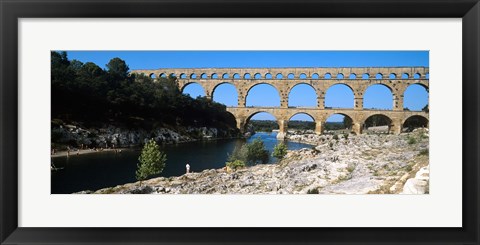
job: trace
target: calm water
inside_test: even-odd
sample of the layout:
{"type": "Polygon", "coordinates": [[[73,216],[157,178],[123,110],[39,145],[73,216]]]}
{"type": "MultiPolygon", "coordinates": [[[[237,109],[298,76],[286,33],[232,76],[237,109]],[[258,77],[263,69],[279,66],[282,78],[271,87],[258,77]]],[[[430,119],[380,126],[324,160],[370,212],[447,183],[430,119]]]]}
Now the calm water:
{"type": "MultiPolygon", "coordinates": [[[[53,158],[53,162],[57,168],[64,168],[60,170],[52,172],[51,179],[51,194],[70,193],[85,190],[95,190],[103,188],[132,182],[136,182],[135,175],[140,150],[125,150],[120,154],[116,154],[112,152],[103,152],[66,157],[53,158]]],[[[231,139],[227,140],[222,140],[199,142],[195,142],[173,145],[165,145],[161,146],[162,150],[167,154],[167,161],[165,169],[159,176],[179,176],[185,173],[185,166],[188,162],[191,167],[191,171],[198,172],[206,169],[221,168],[225,166],[228,155],[232,153],[236,145],[244,144],[245,140],[239,139],[231,139]]],[[[246,141],[249,142],[260,136],[271,156],[272,149],[278,142],[276,139],[276,133],[257,133],[246,141]]],[[[294,150],[304,148],[309,148],[312,146],[306,144],[290,142],[286,142],[289,150],[294,150]]],[[[276,158],[270,157],[270,163],[276,162],[276,158]]]]}

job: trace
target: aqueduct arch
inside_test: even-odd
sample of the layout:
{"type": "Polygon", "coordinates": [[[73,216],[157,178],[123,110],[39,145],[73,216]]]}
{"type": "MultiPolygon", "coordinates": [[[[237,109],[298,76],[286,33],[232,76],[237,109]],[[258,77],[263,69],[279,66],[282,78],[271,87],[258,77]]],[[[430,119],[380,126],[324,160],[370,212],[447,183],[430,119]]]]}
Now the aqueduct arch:
{"type": "Polygon", "coordinates": [[[320,102],[319,98],[319,94],[323,93],[321,92],[323,91],[318,90],[310,83],[302,82],[304,83],[299,83],[295,84],[291,87],[288,88],[287,95],[287,105],[290,106],[290,99],[292,91],[299,85],[305,85],[310,87],[313,91],[315,95],[315,101],[318,108],[320,102]]]}
{"type": "Polygon", "coordinates": [[[225,85],[233,86],[233,87],[235,91],[235,98],[236,96],[238,101],[238,95],[239,93],[237,87],[235,87],[235,85],[230,82],[222,82],[224,83],[219,83],[215,85],[212,89],[211,94],[211,98],[213,101],[215,92],[220,86],[225,85]]]}
{"type": "MultiPolygon", "coordinates": [[[[398,100],[394,100],[399,96],[392,87],[384,83],[378,83],[376,84],[372,84],[365,88],[365,89],[362,95],[363,95],[363,103],[365,103],[367,92],[371,89],[373,89],[369,91],[372,91],[375,86],[381,86],[383,90],[384,89],[388,90],[388,92],[393,104],[392,105],[392,109],[398,106],[398,100]]],[[[402,96],[403,99],[403,93],[401,96],[402,96]]],[[[364,105],[365,107],[365,104],[364,105]]]]}
{"type": "Polygon", "coordinates": [[[275,116],[280,127],[279,136],[287,134],[287,123],[290,117],[297,113],[307,113],[313,117],[316,123],[316,133],[322,133],[323,129],[322,122],[331,114],[345,114],[353,119],[353,132],[361,133],[365,120],[370,116],[376,114],[383,114],[391,119],[393,132],[397,134],[401,133],[403,123],[411,116],[420,116],[428,120],[429,116],[428,111],[405,111],[403,105],[404,93],[407,87],[412,84],[419,84],[429,90],[429,67],[342,67],[334,68],[317,67],[313,68],[188,68],[184,69],[174,68],[165,68],[146,70],[135,70],[131,72],[159,77],[164,77],[168,74],[186,74],[176,78],[180,89],[192,82],[200,84],[204,90],[207,97],[211,99],[215,88],[222,83],[229,83],[234,85],[238,94],[238,106],[226,108],[235,116],[238,128],[242,130],[248,117],[256,112],[265,111],[275,116]],[[268,84],[277,89],[281,99],[280,107],[246,107],[246,99],[249,89],[259,84],[268,84]],[[371,110],[363,108],[364,93],[368,87],[375,84],[381,84],[391,89],[393,97],[393,110],[371,110]],[[345,84],[351,88],[354,94],[354,107],[350,109],[325,108],[324,103],[326,90],[336,84],[345,84]],[[299,84],[310,84],[317,94],[317,106],[313,108],[288,107],[288,97],[292,88],[299,84]]]}
{"type": "Polygon", "coordinates": [[[271,115],[275,118],[275,122],[279,125],[280,128],[280,123],[277,117],[273,114],[265,110],[258,110],[260,111],[256,111],[247,116],[242,126],[244,128],[238,128],[241,129],[245,130],[247,125],[254,116],[261,113],[266,113],[271,115]]]}
{"type": "Polygon", "coordinates": [[[363,98],[357,95],[352,87],[345,83],[330,83],[332,84],[327,84],[327,86],[323,94],[323,100],[324,108],[328,108],[329,107],[325,107],[326,102],[325,101],[329,92],[332,93],[332,90],[336,87],[339,89],[347,89],[348,92],[351,92],[352,97],[353,100],[351,106],[343,107],[346,108],[354,108],[359,106],[363,106],[363,101],[362,103],[363,98]]]}
{"type": "MultiPolygon", "coordinates": [[[[371,115],[366,118],[365,117],[364,124],[366,127],[367,122],[369,119],[373,119],[373,116],[380,116],[378,117],[383,118],[387,121],[388,131],[389,134],[391,130],[394,125],[394,123],[392,119],[388,116],[384,114],[373,114],[375,115],[371,115]]],[[[376,125],[371,125],[374,126],[378,126],[376,125]]]]}
{"type": "Polygon", "coordinates": [[[280,105],[278,106],[281,106],[283,102],[282,99],[283,98],[284,98],[280,92],[280,91],[278,88],[271,84],[265,82],[263,83],[256,83],[246,88],[245,99],[244,104],[247,105],[248,96],[252,94],[252,91],[255,87],[263,85],[267,85],[269,90],[273,89],[278,96],[278,101],[280,105]]]}
{"type": "Polygon", "coordinates": [[[287,115],[288,119],[289,122],[293,117],[297,115],[302,114],[309,116],[314,122],[316,122],[315,117],[311,115],[309,114],[311,113],[305,112],[297,112],[290,115],[287,115]]]}

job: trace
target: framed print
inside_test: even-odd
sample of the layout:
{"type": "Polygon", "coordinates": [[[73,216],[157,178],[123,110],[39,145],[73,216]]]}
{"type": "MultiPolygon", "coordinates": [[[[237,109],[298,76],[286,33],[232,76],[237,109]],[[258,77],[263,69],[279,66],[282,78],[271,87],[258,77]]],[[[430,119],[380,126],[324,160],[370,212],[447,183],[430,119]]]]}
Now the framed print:
{"type": "Polygon", "coordinates": [[[411,244],[478,244],[479,221],[478,216],[478,110],[479,6],[478,1],[302,1],[258,1],[254,3],[227,1],[119,1],[2,1],[1,124],[1,244],[56,243],[133,243],[177,244],[216,243],[411,244]]]}

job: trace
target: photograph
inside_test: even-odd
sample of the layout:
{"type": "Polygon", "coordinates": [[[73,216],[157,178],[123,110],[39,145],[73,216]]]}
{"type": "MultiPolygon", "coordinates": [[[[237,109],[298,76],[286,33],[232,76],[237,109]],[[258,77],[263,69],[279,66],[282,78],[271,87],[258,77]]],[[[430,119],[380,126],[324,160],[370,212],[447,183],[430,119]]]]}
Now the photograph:
{"type": "Polygon", "coordinates": [[[480,0],[447,1],[443,0],[390,0],[372,1],[328,0],[186,1],[152,0],[144,1],[34,0],[0,0],[1,59],[0,78],[0,180],[0,244],[318,244],[479,245],[479,122],[480,0]]]}
{"type": "Polygon", "coordinates": [[[429,50],[407,51],[323,51],[319,50],[305,51],[217,51],[194,50],[142,51],[97,51],[51,50],[51,194],[429,194],[429,50]]]}

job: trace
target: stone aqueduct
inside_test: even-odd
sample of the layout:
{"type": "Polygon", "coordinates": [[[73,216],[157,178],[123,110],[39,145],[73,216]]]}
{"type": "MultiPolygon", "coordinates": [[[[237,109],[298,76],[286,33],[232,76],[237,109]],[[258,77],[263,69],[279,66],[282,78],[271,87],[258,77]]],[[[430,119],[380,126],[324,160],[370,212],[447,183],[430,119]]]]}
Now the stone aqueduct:
{"type": "Polygon", "coordinates": [[[178,68],[169,69],[165,68],[152,70],[135,70],[131,73],[141,73],[154,77],[165,77],[171,75],[176,76],[181,92],[188,84],[197,83],[201,85],[206,93],[206,97],[211,99],[216,88],[220,85],[226,83],[234,85],[238,95],[238,107],[227,107],[228,111],[233,114],[237,122],[237,127],[243,132],[247,123],[252,116],[260,112],[267,112],[275,116],[279,125],[279,136],[283,138],[287,130],[289,118],[299,113],[304,113],[313,118],[316,123],[315,133],[322,134],[324,123],[328,117],[334,114],[341,114],[349,117],[353,120],[352,131],[358,134],[362,133],[363,125],[368,117],[378,114],[386,116],[391,119],[390,129],[396,134],[400,134],[404,123],[411,116],[421,116],[428,120],[429,116],[427,112],[419,111],[405,111],[403,105],[403,96],[406,89],[409,85],[418,84],[429,90],[429,67],[373,67],[371,68],[237,68],[176,69],[178,68]],[[363,96],[367,88],[375,84],[385,85],[391,91],[393,98],[393,110],[372,110],[363,108],[363,96]],[[277,90],[280,96],[280,107],[246,107],[246,101],[247,95],[252,88],[260,84],[269,84],[277,90]],[[351,89],[354,95],[354,105],[353,109],[333,108],[326,108],[324,104],[326,91],[332,86],[338,84],[344,84],[351,89]],[[314,89],[317,96],[317,107],[288,107],[289,94],[293,87],[300,84],[308,84],[314,89]]]}

